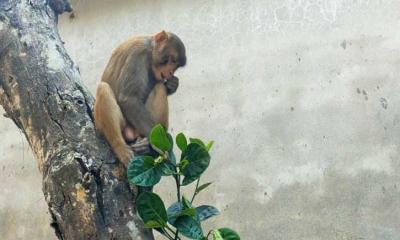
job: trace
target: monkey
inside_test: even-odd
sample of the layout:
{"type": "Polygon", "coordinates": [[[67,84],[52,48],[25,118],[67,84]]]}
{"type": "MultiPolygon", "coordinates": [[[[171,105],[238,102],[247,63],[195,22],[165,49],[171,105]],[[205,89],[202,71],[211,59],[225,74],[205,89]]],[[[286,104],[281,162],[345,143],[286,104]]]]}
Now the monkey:
{"type": "Polygon", "coordinates": [[[126,142],[141,138],[147,139],[152,128],[158,123],[168,127],[168,96],[176,92],[180,81],[174,74],[177,69],[186,65],[186,50],[184,44],[178,36],[170,32],[162,31],[152,36],[145,36],[133,37],[124,42],[115,49],[104,71],[97,89],[94,110],[94,117],[95,127],[103,134],[116,156],[126,167],[134,155],[132,149],[126,142]]]}

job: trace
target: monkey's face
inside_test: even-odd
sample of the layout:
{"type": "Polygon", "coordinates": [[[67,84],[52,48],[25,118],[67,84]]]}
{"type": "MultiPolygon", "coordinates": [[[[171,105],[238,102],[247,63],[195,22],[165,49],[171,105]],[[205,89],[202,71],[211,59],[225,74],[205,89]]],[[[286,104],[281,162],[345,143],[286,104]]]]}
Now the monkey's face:
{"type": "Polygon", "coordinates": [[[177,61],[176,62],[176,57],[172,54],[167,54],[163,59],[161,63],[157,66],[153,66],[153,72],[156,79],[156,80],[160,81],[165,80],[169,80],[172,78],[173,78],[175,72],[178,68],[179,67],[177,61]]]}
{"type": "Polygon", "coordinates": [[[154,40],[155,44],[152,53],[153,66],[152,68],[155,78],[159,81],[172,79],[176,70],[186,64],[186,59],[185,48],[182,42],[176,35],[162,31],[154,36],[154,40]]]}

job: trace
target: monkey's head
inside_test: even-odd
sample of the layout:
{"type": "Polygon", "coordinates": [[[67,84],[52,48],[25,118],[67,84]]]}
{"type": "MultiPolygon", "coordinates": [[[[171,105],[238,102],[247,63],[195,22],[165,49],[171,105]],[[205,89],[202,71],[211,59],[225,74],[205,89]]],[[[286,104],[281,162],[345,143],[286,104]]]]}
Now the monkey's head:
{"type": "Polygon", "coordinates": [[[159,81],[168,80],[174,77],[174,74],[177,69],[186,65],[186,60],[185,47],[183,43],[179,38],[179,37],[172,33],[163,31],[156,34],[153,38],[152,63],[152,67],[155,78],[159,81]]]}

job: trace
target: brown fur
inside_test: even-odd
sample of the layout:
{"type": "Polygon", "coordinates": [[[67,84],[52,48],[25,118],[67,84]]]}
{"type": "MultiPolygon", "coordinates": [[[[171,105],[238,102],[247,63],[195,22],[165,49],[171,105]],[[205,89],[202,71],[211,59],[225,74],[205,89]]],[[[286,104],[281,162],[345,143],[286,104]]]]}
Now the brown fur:
{"type": "MultiPolygon", "coordinates": [[[[97,89],[95,106],[94,107],[94,115],[96,128],[103,134],[111,146],[116,155],[123,163],[126,167],[133,154],[131,148],[126,144],[124,132],[130,132],[134,138],[139,136],[143,137],[147,137],[151,129],[155,124],[160,123],[168,128],[168,104],[167,95],[176,91],[178,79],[172,75],[175,70],[186,63],[186,56],[181,56],[185,51],[183,44],[175,35],[168,33],[162,32],[153,37],[137,37],[130,39],[123,43],[114,51],[104,72],[100,83],[97,89]],[[154,58],[161,59],[165,58],[165,52],[172,52],[182,61],[170,67],[166,65],[160,66],[153,64],[154,58]],[[170,83],[164,83],[159,79],[160,73],[159,71],[163,72],[163,76],[168,75],[171,79],[170,83]],[[172,89],[167,87],[172,85],[172,89]]],[[[171,64],[169,60],[167,64],[171,64]]]]}

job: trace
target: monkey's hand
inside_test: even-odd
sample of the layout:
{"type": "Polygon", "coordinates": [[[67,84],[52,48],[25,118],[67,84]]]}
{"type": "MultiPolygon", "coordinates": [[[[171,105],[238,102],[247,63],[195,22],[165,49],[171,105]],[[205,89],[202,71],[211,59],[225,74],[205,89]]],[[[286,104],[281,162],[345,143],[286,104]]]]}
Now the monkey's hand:
{"type": "Polygon", "coordinates": [[[141,154],[145,154],[150,152],[150,147],[149,142],[147,138],[142,138],[138,137],[136,142],[135,143],[131,145],[132,150],[136,153],[141,154]]]}
{"type": "Polygon", "coordinates": [[[171,79],[165,82],[165,85],[167,89],[167,94],[170,95],[176,92],[177,89],[179,85],[179,79],[177,77],[173,76],[171,79]]]}

